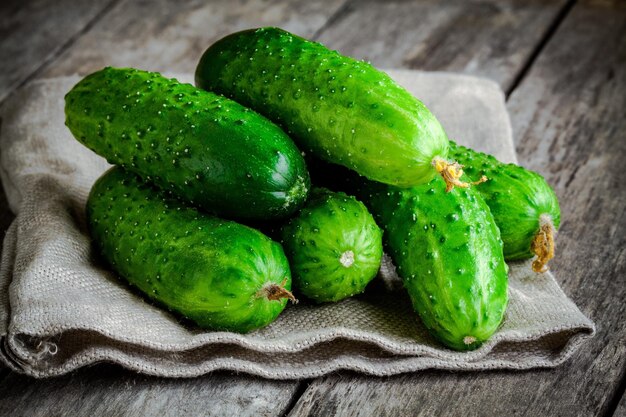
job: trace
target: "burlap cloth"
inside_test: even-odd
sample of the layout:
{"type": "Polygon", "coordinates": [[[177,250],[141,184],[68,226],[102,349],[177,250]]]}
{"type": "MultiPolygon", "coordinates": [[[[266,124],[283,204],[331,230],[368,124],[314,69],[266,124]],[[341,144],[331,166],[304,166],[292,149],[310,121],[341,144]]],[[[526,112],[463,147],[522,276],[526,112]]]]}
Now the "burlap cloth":
{"type": "MultiPolygon", "coordinates": [[[[551,274],[534,274],[528,262],[510,265],[510,302],[502,328],[478,350],[464,353],[448,350],[431,339],[410,307],[409,299],[394,280],[393,267],[386,263],[377,282],[373,283],[368,294],[334,304],[313,306],[305,302],[288,306],[281,316],[267,328],[244,335],[225,332],[208,332],[182,325],[175,317],[137,296],[95,259],[84,223],[84,204],[91,185],[109,165],[75,140],[64,125],[63,96],[78,81],[78,76],[40,81],[23,88],[6,102],[1,111],[1,176],[11,209],[17,215],[4,240],[0,278],[0,358],[13,370],[37,377],[56,376],[99,361],[110,361],[140,372],[169,377],[190,377],[221,369],[239,371],[271,378],[311,378],[344,368],[374,375],[388,375],[430,368],[458,370],[517,369],[558,366],[594,333],[594,324],[566,297],[551,274]]],[[[390,74],[433,109],[451,137],[461,143],[491,153],[505,161],[515,161],[511,130],[502,92],[496,84],[487,80],[448,74],[390,70],[390,74]]]]}

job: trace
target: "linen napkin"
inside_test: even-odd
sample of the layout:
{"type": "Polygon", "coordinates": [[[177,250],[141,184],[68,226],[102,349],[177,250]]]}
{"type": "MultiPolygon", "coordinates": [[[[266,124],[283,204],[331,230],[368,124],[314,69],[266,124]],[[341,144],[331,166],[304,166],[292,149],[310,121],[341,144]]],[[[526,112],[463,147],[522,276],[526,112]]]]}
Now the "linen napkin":
{"type": "MultiPolygon", "coordinates": [[[[38,378],[58,375],[101,361],[114,362],[138,372],[168,377],[190,377],[216,370],[231,370],[277,379],[311,378],[345,368],[373,375],[389,375],[431,368],[469,370],[553,367],[565,361],[595,331],[593,323],[564,295],[552,273],[535,274],[527,262],[510,264],[510,302],[504,322],[496,334],[477,351],[454,352],[433,341],[412,309],[408,297],[398,284],[392,263],[387,258],[378,277],[365,294],[337,303],[314,305],[304,302],[288,306],[278,319],[266,328],[245,335],[226,332],[211,332],[181,324],[177,318],[130,291],[122,281],[96,259],[85,225],[84,206],[91,185],[109,166],[104,160],[77,142],[64,125],[64,95],[79,80],[77,76],[36,81],[16,92],[1,109],[0,174],[10,207],[16,215],[4,241],[0,271],[0,359],[12,369],[38,378]]],[[[451,138],[472,148],[493,154],[503,161],[516,162],[510,124],[500,87],[488,80],[453,74],[392,70],[389,74],[425,103],[440,120],[451,138]]],[[[178,75],[179,80],[191,80],[191,75],[178,75]]]]}

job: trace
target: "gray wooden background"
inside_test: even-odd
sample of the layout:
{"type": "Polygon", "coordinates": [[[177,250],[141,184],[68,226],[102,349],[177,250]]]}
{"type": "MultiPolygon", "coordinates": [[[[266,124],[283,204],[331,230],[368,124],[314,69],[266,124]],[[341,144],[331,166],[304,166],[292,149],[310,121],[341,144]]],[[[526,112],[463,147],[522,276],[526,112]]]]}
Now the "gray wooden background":
{"type": "MultiPolygon", "coordinates": [[[[0,102],[28,82],[38,78],[94,71],[106,65],[129,66],[158,71],[190,71],[207,45],[230,32],[254,26],[277,25],[379,66],[452,71],[488,77],[498,82],[506,93],[520,164],[539,172],[553,185],[561,201],[563,221],[558,239],[558,256],[552,268],[564,290],[598,326],[598,334],[574,358],[556,369],[521,372],[452,372],[430,371],[376,379],[347,371],[308,381],[270,381],[239,374],[217,372],[194,380],[165,380],[137,375],[111,365],[99,365],[56,379],[38,381],[0,369],[0,415],[30,416],[85,415],[98,416],[243,415],[266,416],[417,416],[626,416],[626,244],[626,175],[626,1],[506,0],[401,1],[313,0],[246,1],[242,0],[191,1],[71,0],[3,0],[0,4],[0,102]]],[[[4,233],[12,217],[0,192],[0,230],[4,233]]]]}

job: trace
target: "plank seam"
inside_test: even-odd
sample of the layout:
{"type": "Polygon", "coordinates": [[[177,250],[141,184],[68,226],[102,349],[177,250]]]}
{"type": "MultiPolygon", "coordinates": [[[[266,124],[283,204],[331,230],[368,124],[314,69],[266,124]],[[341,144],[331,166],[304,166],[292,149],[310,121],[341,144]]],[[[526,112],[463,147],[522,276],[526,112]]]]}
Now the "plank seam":
{"type": "Polygon", "coordinates": [[[609,402],[605,416],[610,417],[614,416],[621,400],[624,396],[626,392],[626,370],[623,374],[621,379],[617,387],[616,391],[609,402]]]}
{"type": "Polygon", "coordinates": [[[575,5],[578,0],[569,0],[557,14],[542,36],[535,48],[534,48],[526,61],[514,78],[510,86],[506,89],[505,96],[507,101],[524,79],[538,57],[560,26],[575,5]]]}
{"type": "Polygon", "coordinates": [[[298,381],[298,384],[294,393],[290,401],[285,408],[285,409],[281,415],[283,417],[287,417],[293,410],[298,403],[301,397],[302,397],[313,381],[313,379],[302,380],[298,381]]]}
{"type": "Polygon", "coordinates": [[[325,31],[330,27],[340,21],[348,15],[354,10],[353,6],[353,0],[347,0],[339,7],[335,13],[333,13],[319,29],[317,29],[310,39],[316,41],[321,35],[325,31]]]}
{"type": "Polygon", "coordinates": [[[99,11],[78,31],[64,43],[50,56],[42,61],[42,63],[6,94],[0,101],[0,108],[8,98],[15,92],[36,78],[46,68],[55,61],[77,41],[81,37],[86,33],[99,21],[111,11],[121,0],[112,0],[99,11]]]}

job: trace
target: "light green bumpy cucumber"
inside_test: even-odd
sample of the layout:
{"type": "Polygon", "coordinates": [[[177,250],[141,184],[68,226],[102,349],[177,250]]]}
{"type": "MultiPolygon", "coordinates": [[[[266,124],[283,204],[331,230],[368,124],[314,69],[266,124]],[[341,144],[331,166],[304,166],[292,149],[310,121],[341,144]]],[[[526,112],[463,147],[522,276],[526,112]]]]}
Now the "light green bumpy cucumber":
{"type": "Polygon", "coordinates": [[[507,304],[508,268],[504,261],[502,243],[498,229],[486,203],[474,188],[464,189],[456,188],[447,193],[445,182],[440,178],[436,178],[428,184],[408,189],[402,189],[370,183],[363,188],[366,196],[362,197],[384,231],[386,247],[395,264],[412,301],[414,308],[431,334],[449,347],[459,350],[473,349],[479,346],[497,330],[503,318],[507,304]]]}
{"type": "Polygon", "coordinates": [[[363,204],[354,198],[343,193],[336,193],[323,189],[314,189],[309,200],[299,214],[282,227],[282,242],[291,266],[294,290],[317,302],[339,301],[364,291],[366,286],[376,275],[380,266],[382,254],[382,234],[371,215],[363,204]]]}
{"type": "Polygon", "coordinates": [[[220,40],[206,50],[196,70],[196,86],[220,93],[254,109],[280,125],[298,144],[301,149],[323,159],[352,169],[370,179],[399,186],[410,186],[428,182],[438,173],[432,163],[437,160],[443,161],[447,157],[448,141],[443,128],[426,106],[388,76],[368,63],[344,56],[317,43],[309,41],[277,28],[260,28],[232,34],[220,40]]]}
{"type": "Polygon", "coordinates": [[[504,164],[492,156],[458,145],[450,141],[451,156],[464,166],[464,171],[471,177],[487,176],[488,181],[475,188],[484,198],[500,230],[504,246],[505,259],[510,260],[527,259],[537,254],[537,258],[533,263],[533,269],[537,272],[547,271],[547,263],[554,255],[554,235],[560,224],[560,212],[558,200],[555,193],[542,176],[515,164],[504,164]]]}
{"type": "Polygon", "coordinates": [[[92,74],[80,81],[65,97],[66,124],[76,139],[112,163],[134,172],[180,198],[198,207],[225,217],[239,219],[258,219],[279,218],[294,212],[304,203],[309,186],[309,178],[302,155],[290,138],[278,127],[262,116],[226,98],[154,73],[132,69],[120,69],[108,67],[92,74]]]}
{"type": "Polygon", "coordinates": [[[288,262],[280,246],[258,231],[231,221],[221,220],[185,206],[177,200],[164,197],[162,193],[144,183],[134,174],[115,167],[103,175],[93,186],[87,202],[88,226],[96,248],[120,276],[154,300],[207,329],[246,332],[265,326],[273,321],[285,307],[288,298],[294,299],[289,291],[291,283],[288,262]]]}

